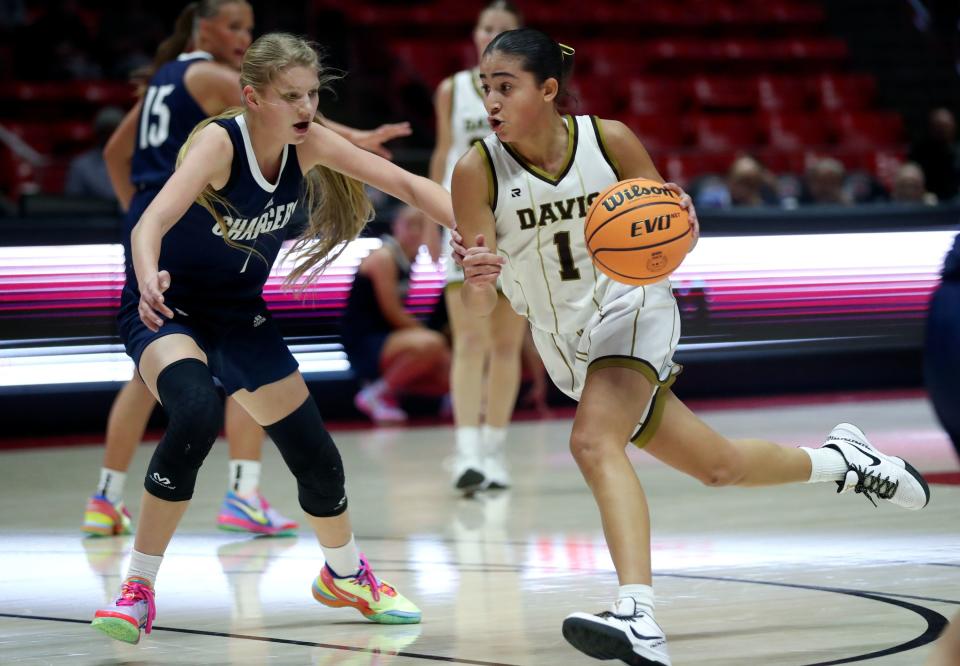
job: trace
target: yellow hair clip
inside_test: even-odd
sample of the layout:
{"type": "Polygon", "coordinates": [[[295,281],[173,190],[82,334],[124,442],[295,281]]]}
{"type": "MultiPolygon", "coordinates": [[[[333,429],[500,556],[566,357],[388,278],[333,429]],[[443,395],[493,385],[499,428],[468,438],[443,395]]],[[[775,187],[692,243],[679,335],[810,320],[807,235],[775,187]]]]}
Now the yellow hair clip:
{"type": "Polygon", "coordinates": [[[573,47],[560,43],[559,44],[558,44],[560,48],[562,57],[572,56],[575,54],[575,50],[573,47]]]}

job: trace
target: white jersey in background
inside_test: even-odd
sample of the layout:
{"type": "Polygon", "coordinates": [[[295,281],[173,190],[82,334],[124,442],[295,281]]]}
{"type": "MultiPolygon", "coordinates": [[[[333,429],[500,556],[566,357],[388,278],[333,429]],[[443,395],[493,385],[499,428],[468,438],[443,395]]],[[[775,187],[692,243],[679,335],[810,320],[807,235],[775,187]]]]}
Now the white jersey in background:
{"type": "Polygon", "coordinates": [[[459,159],[468,151],[475,141],[481,140],[491,133],[476,70],[463,70],[452,76],[452,90],[450,123],[451,133],[451,143],[446,157],[444,174],[441,184],[450,192],[453,171],[459,159]]]}

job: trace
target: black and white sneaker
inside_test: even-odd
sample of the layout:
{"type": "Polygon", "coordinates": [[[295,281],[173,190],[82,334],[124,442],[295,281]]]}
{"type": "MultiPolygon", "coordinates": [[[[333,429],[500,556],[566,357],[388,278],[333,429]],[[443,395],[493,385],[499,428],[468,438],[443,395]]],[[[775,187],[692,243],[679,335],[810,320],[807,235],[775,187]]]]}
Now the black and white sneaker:
{"type": "Polygon", "coordinates": [[[839,493],[850,491],[861,493],[876,507],[874,496],[910,510],[917,510],[927,506],[930,496],[928,484],[917,470],[903,459],[883,454],[870,444],[865,435],[858,427],[848,423],[841,423],[830,432],[823,447],[838,451],[848,466],[848,470],[843,480],[837,481],[839,493]]]}
{"type": "Polygon", "coordinates": [[[651,616],[637,609],[635,600],[625,597],[614,603],[612,610],[593,615],[580,612],[569,615],[563,622],[562,630],[564,638],[574,647],[588,656],[603,660],[617,659],[632,666],[671,666],[664,633],[651,616]]]}

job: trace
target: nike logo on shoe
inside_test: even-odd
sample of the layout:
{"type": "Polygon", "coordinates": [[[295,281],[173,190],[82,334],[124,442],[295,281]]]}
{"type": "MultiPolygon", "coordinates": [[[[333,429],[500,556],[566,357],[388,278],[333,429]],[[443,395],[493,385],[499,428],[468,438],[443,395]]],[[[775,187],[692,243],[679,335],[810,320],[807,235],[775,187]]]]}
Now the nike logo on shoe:
{"type": "Polygon", "coordinates": [[[665,640],[665,636],[648,636],[642,635],[636,631],[633,627],[629,627],[631,632],[637,639],[642,640],[665,640]]]}
{"type": "Polygon", "coordinates": [[[263,525],[267,524],[269,521],[263,511],[254,508],[242,502],[231,500],[230,505],[244,513],[247,517],[253,521],[263,525]]]}

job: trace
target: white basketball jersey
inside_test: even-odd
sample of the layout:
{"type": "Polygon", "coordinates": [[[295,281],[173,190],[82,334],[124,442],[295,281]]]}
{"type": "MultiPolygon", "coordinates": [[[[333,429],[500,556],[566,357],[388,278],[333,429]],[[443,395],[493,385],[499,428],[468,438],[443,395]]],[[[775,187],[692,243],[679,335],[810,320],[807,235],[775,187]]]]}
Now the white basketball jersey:
{"type": "Polygon", "coordinates": [[[491,133],[483,100],[475,70],[463,70],[452,76],[451,123],[451,143],[446,159],[444,175],[441,184],[449,191],[454,168],[459,159],[468,151],[475,141],[482,139],[491,133]]]}
{"type": "Polygon", "coordinates": [[[584,237],[585,217],[590,205],[600,192],[618,181],[619,177],[603,146],[598,120],[591,116],[565,116],[569,134],[567,159],[561,171],[555,176],[527,163],[519,154],[492,134],[479,144],[492,171],[493,207],[496,223],[498,253],[507,259],[501,274],[502,290],[518,313],[527,316],[532,326],[556,334],[578,333],[601,304],[610,282],[606,276],[596,270],[588,254],[584,237]]]}

